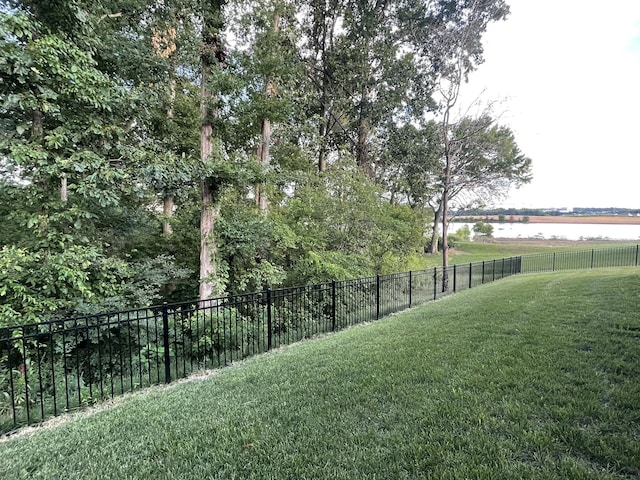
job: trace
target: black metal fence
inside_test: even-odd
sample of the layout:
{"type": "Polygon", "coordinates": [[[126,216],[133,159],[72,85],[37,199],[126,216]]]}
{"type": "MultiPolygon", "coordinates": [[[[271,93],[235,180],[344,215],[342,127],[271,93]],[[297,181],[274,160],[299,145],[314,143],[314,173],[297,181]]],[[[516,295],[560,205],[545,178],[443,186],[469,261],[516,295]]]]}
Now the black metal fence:
{"type": "Polygon", "coordinates": [[[440,268],[297,287],[272,289],[261,292],[196,301],[158,305],[152,307],[0,328],[0,434],[96,403],[115,396],[229,364],[235,361],[310,337],[376,319],[453,293],[519,273],[640,265],[640,245],[628,247],[532,255],[450,266],[445,270],[440,268]]]}
{"type": "Polygon", "coordinates": [[[326,332],[336,331],[352,325],[375,320],[390,314],[452,293],[519,273],[522,265],[521,256],[504,259],[418,271],[297,287],[272,289],[261,292],[197,301],[159,305],[145,308],[0,328],[0,433],[5,433],[23,425],[37,423],[51,417],[154,384],[167,383],[196,372],[219,367],[244,358],[326,332]]]}
{"type": "Polygon", "coordinates": [[[586,269],[608,267],[636,266],[640,265],[640,245],[618,247],[564,252],[555,252],[542,254],[522,256],[522,273],[543,272],[565,270],[586,269]]]}

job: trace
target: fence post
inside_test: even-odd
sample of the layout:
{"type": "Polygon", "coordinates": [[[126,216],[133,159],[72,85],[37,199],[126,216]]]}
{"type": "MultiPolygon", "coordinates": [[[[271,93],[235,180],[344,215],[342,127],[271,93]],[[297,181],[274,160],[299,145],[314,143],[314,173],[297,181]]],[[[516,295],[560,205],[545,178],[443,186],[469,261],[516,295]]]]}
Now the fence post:
{"type": "Polygon", "coordinates": [[[552,265],[552,269],[553,273],[555,271],[556,259],[556,254],[554,251],[553,256],[552,265]]]}
{"type": "Polygon", "coordinates": [[[267,350],[272,350],[272,290],[268,287],[266,291],[267,303],[267,350]]]}
{"type": "Polygon", "coordinates": [[[332,290],[331,294],[332,300],[332,331],[336,331],[337,322],[336,313],[336,281],[332,279],[332,290]]]}
{"type": "Polygon", "coordinates": [[[482,276],[481,283],[484,284],[485,274],[485,261],[482,261],[482,276]]]}
{"type": "Polygon", "coordinates": [[[453,291],[455,294],[456,290],[456,286],[457,274],[456,276],[457,270],[456,266],[454,263],[453,270],[453,291]]]}
{"type": "Polygon", "coordinates": [[[639,255],[639,251],[640,245],[637,244],[636,247],[635,262],[635,266],[638,266],[639,255]]]}
{"type": "Polygon", "coordinates": [[[591,268],[594,268],[594,249],[592,249],[591,254],[591,268]]]}
{"type": "Polygon", "coordinates": [[[412,271],[409,271],[409,285],[408,283],[409,308],[413,307],[412,306],[412,271]]]}
{"type": "Polygon", "coordinates": [[[169,339],[169,333],[168,310],[168,305],[165,301],[162,306],[163,335],[164,360],[165,372],[165,383],[171,383],[171,369],[170,362],[169,339]]]}
{"type": "Polygon", "coordinates": [[[472,288],[472,271],[473,265],[470,261],[469,268],[469,288],[472,288]]]}
{"type": "Polygon", "coordinates": [[[376,276],[376,319],[377,321],[380,317],[380,276],[378,273],[376,276]]]}
{"type": "Polygon", "coordinates": [[[433,282],[434,287],[433,288],[433,299],[436,300],[437,296],[437,267],[434,267],[433,282]]]}
{"type": "Polygon", "coordinates": [[[492,281],[495,281],[495,264],[496,262],[494,258],[493,262],[492,275],[492,281]]]}

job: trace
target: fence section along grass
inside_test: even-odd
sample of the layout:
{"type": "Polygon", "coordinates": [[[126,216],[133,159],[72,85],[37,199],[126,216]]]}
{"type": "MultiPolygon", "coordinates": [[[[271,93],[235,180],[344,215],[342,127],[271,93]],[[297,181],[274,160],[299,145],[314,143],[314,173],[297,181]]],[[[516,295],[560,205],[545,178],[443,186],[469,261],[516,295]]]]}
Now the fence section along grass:
{"type": "Polygon", "coordinates": [[[431,302],[388,321],[374,322],[366,328],[353,328],[315,342],[302,342],[199,381],[186,382],[166,388],[152,388],[113,407],[0,443],[0,476],[3,480],[22,479],[210,479],[449,479],[580,479],[607,480],[638,479],[640,475],[640,445],[638,441],[640,401],[640,322],[636,314],[640,277],[638,269],[625,268],[514,276],[509,280],[466,291],[449,301],[431,302]]]}
{"type": "Polygon", "coordinates": [[[297,287],[272,289],[261,292],[173,304],[10,327],[0,328],[0,433],[5,433],[23,425],[37,423],[51,417],[154,384],[165,383],[196,372],[214,368],[319,334],[340,330],[352,325],[370,321],[449,294],[519,273],[521,262],[519,256],[497,260],[411,272],[297,287]]]}
{"type": "Polygon", "coordinates": [[[640,265],[640,245],[625,247],[530,255],[451,266],[445,270],[439,268],[298,287],[272,289],[255,293],[173,304],[9,327],[0,328],[0,435],[23,425],[37,423],[61,413],[88,406],[112,397],[151,385],[169,382],[196,372],[228,365],[232,362],[310,337],[376,319],[453,293],[519,273],[640,265]]]}
{"type": "Polygon", "coordinates": [[[620,247],[546,253],[522,256],[522,273],[526,273],[584,269],[610,267],[635,266],[640,265],[640,245],[620,247]]]}

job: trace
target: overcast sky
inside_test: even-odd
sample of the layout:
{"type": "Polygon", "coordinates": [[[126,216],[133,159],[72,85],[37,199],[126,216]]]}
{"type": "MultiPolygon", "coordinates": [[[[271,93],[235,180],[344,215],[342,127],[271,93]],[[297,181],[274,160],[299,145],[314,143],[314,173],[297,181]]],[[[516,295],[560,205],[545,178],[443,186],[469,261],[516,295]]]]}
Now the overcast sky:
{"type": "Polygon", "coordinates": [[[470,104],[484,90],[481,97],[485,102],[494,101],[494,114],[502,116],[500,122],[512,127],[521,150],[533,160],[534,181],[511,193],[500,205],[516,207],[640,207],[640,0],[611,0],[607,2],[588,0],[507,0],[512,12],[505,21],[490,25],[484,38],[485,63],[471,75],[469,84],[464,85],[460,104],[470,104]]]}

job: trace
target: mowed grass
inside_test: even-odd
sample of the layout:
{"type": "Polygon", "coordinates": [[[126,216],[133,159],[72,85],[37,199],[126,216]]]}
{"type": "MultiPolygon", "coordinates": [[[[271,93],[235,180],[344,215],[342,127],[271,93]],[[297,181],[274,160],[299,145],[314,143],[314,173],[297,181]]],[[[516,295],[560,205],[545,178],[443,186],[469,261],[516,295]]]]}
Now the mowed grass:
{"type": "Polygon", "coordinates": [[[594,479],[639,478],[640,470],[640,270],[633,268],[519,276],[478,287],[390,318],[259,356],[209,377],[133,394],[117,405],[0,442],[0,478],[94,479],[319,479],[484,478],[488,479],[559,478],[594,479]]]}

